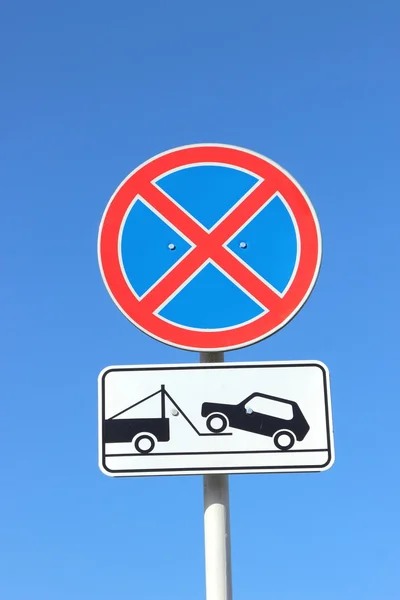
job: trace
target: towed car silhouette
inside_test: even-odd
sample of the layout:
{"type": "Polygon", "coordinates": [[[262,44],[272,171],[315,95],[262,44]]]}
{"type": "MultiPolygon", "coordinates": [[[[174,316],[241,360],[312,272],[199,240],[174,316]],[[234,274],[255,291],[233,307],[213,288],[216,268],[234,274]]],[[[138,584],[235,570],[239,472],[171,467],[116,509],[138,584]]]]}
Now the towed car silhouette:
{"type": "Polygon", "coordinates": [[[201,412],[202,416],[207,418],[206,423],[208,429],[214,433],[222,433],[228,426],[240,430],[271,437],[276,447],[280,450],[286,451],[293,447],[296,441],[302,441],[310,429],[309,425],[296,402],[265,394],[255,392],[238,404],[234,405],[219,403],[207,402],[203,403],[201,412]]]}

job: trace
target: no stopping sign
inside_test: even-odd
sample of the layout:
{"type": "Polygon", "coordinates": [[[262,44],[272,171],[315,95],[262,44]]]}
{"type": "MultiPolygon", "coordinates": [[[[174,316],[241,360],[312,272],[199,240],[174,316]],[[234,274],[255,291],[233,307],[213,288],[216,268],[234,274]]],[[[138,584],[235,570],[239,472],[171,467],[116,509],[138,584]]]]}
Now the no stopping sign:
{"type": "Polygon", "coordinates": [[[249,150],[220,144],[200,144],[173,149],[156,156],[138,167],[122,182],[108,203],[100,226],[98,248],[100,267],[105,284],[113,300],[129,320],[149,335],[165,343],[188,350],[209,351],[229,350],[246,346],[268,337],[289,322],[305,303],[316,281],[321,261],[321,241],[318,221],[310,201],[302,188],[290,175],[274,162],[249,150]]]}

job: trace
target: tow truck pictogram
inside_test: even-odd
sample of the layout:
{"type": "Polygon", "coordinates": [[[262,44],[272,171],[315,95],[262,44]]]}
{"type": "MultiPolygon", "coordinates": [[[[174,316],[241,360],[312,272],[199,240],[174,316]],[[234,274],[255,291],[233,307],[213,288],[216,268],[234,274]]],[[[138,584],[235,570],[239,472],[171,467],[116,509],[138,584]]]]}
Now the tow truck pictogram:
{"type": "Polygon", "coordinates": [[[148,396],[138,401],[109,418],[104,421],[103,426],[103,438],[106,443],[120,443],[133,442],[135,449],[141,454],[147,454],[151,453],[155,446],[156,442],[168,442],[170,439],[170,418],[166,416],[166,397],[178,411],[198,436],[211,436],[220,435],[229,436],[233,433],[218,432],[204,433],[200,432],[189,418],[171,396],[166,389],[165,385],[162,384],[160,389],[148,396]],[[160,393],[161,411],[161,417],[129,418],[118,418],[122,415],[141,404],[158,395],[160,393]]]}
{"type": "Polygon", "coordinates": [[[302,441],[310,429],[309,425],[297,403],[286,399],[257,392],[253,393],[238,404],[234,405],[222,403],[206,402],[202,404],[201,415],[206,418],[206,426],[210,432],[203,433],[199,430],[174,400],[163,383],[158,391],[138,401],[104,421],[104,437],[105,443],[121,443],[132,442],[137,452],[141,454],[150,454],[155,447],[156,442],[170,442],[170,418],[166,416],[166,397],[175,408],[174,416],[181,415],[195,432],[199,436],[224,436],[233,434],[225,431],[228,427],[272,438],[275,446],[280,450],[285,451],[290,450],[297,441],[302,441]],[[160,393],[161,417],[129,418],[119,418],[124,414],[160,393]]]}

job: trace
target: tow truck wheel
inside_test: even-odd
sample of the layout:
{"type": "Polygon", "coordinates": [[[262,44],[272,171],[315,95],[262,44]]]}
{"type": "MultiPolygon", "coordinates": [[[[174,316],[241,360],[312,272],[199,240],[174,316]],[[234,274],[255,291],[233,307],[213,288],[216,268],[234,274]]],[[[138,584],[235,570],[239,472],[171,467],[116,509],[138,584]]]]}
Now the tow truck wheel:
{"type": "Polygon", "coordinates": [[[141,434],[134,439],[134,446],[137,451],[142,454],[149,454],[153,450],[155,446],[155,442],[152,436],[148,434],[141,434]]]}
{"type": "Polygon", "coordinates": [[[283,451],[287,451],[292,448],[296,440],[295,436],[292,432],[285,430],[281,430],[275,434],[273,440],[275,445],[279,450],[283,451]]]}
{"type": "Polygon", "coordinates": [[[228,421],[226,417],[222,414],[214,413],[209,416],[206,421],[206,425],[209,430],[213,433],[221,433],[226,429],[228,425],[228,421]]]}

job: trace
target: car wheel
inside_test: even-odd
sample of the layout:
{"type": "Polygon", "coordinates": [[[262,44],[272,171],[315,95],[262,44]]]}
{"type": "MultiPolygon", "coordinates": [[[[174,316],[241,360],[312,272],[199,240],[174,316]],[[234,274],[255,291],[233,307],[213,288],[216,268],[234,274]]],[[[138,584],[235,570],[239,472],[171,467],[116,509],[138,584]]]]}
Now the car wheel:
{"type": "Polygon", "coordinates": [[[137,451],[142,454],[149,454],[153,450],[155,446],[155,442],[152,436],[148,434],[139,434],[134,441],[134,446],[137,451]]]}
{"type": "Polygon", "coordinates": [[[221,433],[226,429],[228,425],[228,421],[224,414],[211,414],[206,421],[207,428],[213,433],[221,433]]]}
{"type": "Polygon", "coordinates": [[[283,430],[276,433],[273,439],[275,445],[279,450],[284,451],[290,450],[293,446],[296,440],[295,436],[291,431],[283,430]]]}

